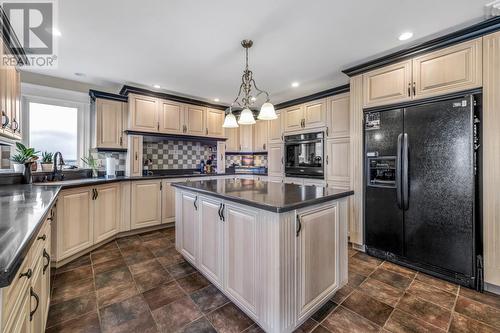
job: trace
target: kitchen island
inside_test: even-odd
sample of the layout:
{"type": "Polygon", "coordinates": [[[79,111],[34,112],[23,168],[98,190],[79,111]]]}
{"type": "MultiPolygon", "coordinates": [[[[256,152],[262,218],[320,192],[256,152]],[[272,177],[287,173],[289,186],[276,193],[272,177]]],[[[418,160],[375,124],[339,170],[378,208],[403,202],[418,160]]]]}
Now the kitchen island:
{"type": "Polygon", "coordinates": [[[347,283],[347,244],[348,198],[354,192],[336,190],[323,187],[305,186],[249,180],[234,180],[221,179],[215,180],[178,183],[171,184],[176,190],[176,247],[180,253],[250,317],[258,323],[266,332],[277,333],[291,332],[328,301],[337,290],[347,283]]]}

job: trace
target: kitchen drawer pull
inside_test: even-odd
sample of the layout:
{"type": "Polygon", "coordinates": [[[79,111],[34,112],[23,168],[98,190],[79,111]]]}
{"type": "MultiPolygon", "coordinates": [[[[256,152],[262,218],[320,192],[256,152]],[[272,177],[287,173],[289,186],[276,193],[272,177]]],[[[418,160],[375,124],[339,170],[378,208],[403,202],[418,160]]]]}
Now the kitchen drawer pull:
{"type": "Polygon", "coordinates": [[[20,277],[18,278],[27,277],[27,279],[30,279],[32,275],[32,271],[31,268],[29,269],[24,273],[22,273],[18,276],[20,277]]]}
{"type": "Polygon", "coordinates": [[[301,219],[300,221],[300,217],[298,214],[296,218],[297,220],[297,224],[296,237],[298,237],[302,228],[301,219]]]}
{"type": "Polygon", "coordinates": [[[225,204],[222,204],[222,208],[221,213],[222,221],[225,222],[224,209],[225,211],[225,204]]]}
{"type": "Polygon", "coordinates": [[[43,249],[43,256],[46,260],[47,258],[47,262],[43,267],[43,274],[45,274],[46,269],[49,267],[51,258],[50,259],[50,255],[47,253],[46,249],[43,249]]]}
{"type": "Polygon", "coordinates": [[[196,195],[194,203],[195,210],[198,210],[197,202],[198,198],[196,195]]]}
{"type": "Polygon", "coordinates": [[[221,221],[222,221],[222,217],[221,213],[222,207],[222,203],[221,203],[218,210],[218,214],[221,221]]]}
{"type": "Polygon", "coordinates": [[[43,236],[39,236],[38,235],[37,240],[41,240],[45,241],[46,239],[46,234],[41,235],[43,236]]]}
{"type": "Polygon", "coordinates": [[[36,305],[34,310],[30,311],[30,321],[32,321],[33,317],[37,310],[39,306],[39,296],[34,292],[33,287],[30,287],[30,296],[35,298],[36,302],[36,305]]]}

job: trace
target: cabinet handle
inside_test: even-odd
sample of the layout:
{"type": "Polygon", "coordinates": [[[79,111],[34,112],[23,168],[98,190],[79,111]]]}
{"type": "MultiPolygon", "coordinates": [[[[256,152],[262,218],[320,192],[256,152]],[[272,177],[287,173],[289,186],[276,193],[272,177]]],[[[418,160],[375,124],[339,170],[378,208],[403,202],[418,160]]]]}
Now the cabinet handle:
{"type": "Polygon", "coordinates": [[[222,208],[221,213],[222,221],[225,222],[224,209],[225,211],[225,204],[222,204],[222,208]]]}
{"type": "Polygon", "coordinates": [[[263,146],[263,150],[266,150],[266,144],[264,142],[263,146]]]}
{"type": "Polygon", "coordinates": [[[95,197],[97,201],[98,195],[98,191],[99,190],[95,189],[96,197],[95,197]]]}
{"type": "Polygon", "coordinates": [[[297,224],[296,237],[298,237],[300,233],[302,227],[300,217],[301,216],[297,215],[296,220],[297,220],[297,224]]]}
{"type": "Polygon", "coordinates": [[[221,203],[219,208],[218,213],[220,219],[222,222],[222,216],[221,212],[223,204],[221,203]]]}
{"type": "Polygon", "coordinates": [[[221,154],[221,160],[225,159],[223,158],[223,154],[221,154]]]}
{"type": "Polygon", "coordinates": [[[417,95],[416,94],[416,82],[413,82],[413,96],[417,95]]]}
{"type": "Polygon", "coordinates": [[[328,166],[329,162],[329,157],[327,154],[326,159],[326,163],[328,166]]]}
{"type": "Polygon", "coordinates": [[[37,240],[41,240],[45,241],[46,239],[46,234],[42,234],[44,235],[37,237],[37,240]]]}
{"type": "Polygon", "coordinates": [[[120,145],[121,146],[123,146],[123,138],[124,137],[120,136],[120,141],[119,139],[120,145]]]}
{"type": "Polygon", "coordinates": [[[19,125],[17,121],[14,119],[13,118],[11,125],[11,129],[12,129],[14,133],[19,129],[19,125]]]}
{"type": "Polygon", "coordinates": [[[411,83],[408,83],[407,94],[408,92],[408,97],[411,97],[411,83]]]}
{"type": "Polygon", "coordinates": [[[157,124],[157,131],[159,131],[160,125],[158,121],[157,124]]]}
{"type": "Polygon", "coordinates": [[[326,131],[326,135],[328,138],[329,134],[329,129],[327,126],[326,131]]]}
{"type": "Polygon", "coordinates": [[[30,321],[32,321],[33,317],[37,310],[39,306],[39,296],[34,292],[33,287],[30,287],[30,296],[35,298],[36,302],[36,305],[34,310],[30,311],[30,321]]]}
{"type": "Polygon", "coordinates": [[[95,200],[95,189],[92,189],[92,200],[95,200]]]}
{"type": "Polygon", "coordinates": [[[9,122],[9,118],[5,112],[6,111],[2,111],[2,125],[1,123],[2,128],[6,128],[8,126],[9,122]]]}
{"type": "Polygon", "coordinates": [[[46,269],[49,267],[51,258],[50,259],[50,255],[47,252],[45,248],[44,248],[43,252],[43,256],[46,260],[47,258],[47,262],[43,267],[43,274],[45,274],[46,269]]]}
{"type": "Polygon", "coordinates": [[[281,164],[283,164],[283,157],[281,157],[281,164]]]}
{"type": "Polygon", "coordinates": [[[194,203],[195,210],[198,210],[197,203],[198,198],[196,195],[194,203]]]}
{"type": "Polygon", "coordinates": [[[208,135],[208,129],[207,127],[205,133],[206,131],[206,135],[208,135]]]}
{"type": "Polygon", "coordinates": [[[137,162],[138,158],[138,152],[135,152],[135,159],[137,162]]]}
{"type": "Polygon", "coordinates": [[[30,279],[32,275],[32,271],[31,268],[29,269],[24,273],[22,273],[18,276],[20,277],[18,278],[27,277],[27,279],[30,279]]]}

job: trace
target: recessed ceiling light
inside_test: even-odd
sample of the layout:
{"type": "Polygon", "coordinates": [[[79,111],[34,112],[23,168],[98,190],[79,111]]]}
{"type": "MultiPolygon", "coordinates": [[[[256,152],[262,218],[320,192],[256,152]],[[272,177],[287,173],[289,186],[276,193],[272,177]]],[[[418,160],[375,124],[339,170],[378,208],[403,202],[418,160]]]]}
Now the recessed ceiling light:
{"type": "Polygon", "coordinates": [[[60,37],[62,35],[60,31],[56,28],[53,28],[52,30],[52,34],[55,36],[60,37]]]}
{"type": "Polygon", "coordinates": [[[299,86],[300,85],[299,82],[292,82],[291,85],[294,89],[295,88],[299,86]]]}
{"type": "Polygon", "coordinates": [[[413,37],[413,33],[411,32],[404,32],[397,38],[401,41],[404,41],[409,39],[413,37]]]}
{"type": "Polygon", "coordinates": [[[221,100],[218,98],[214,98],[213,100],[214,102],[218,102],[221,100]]]}
{"type": "Polygon", "coordinates": [[[74,75],[76,76],[83,77],[87,74],[79,72],[75,72],[74,75]]]}
{"type": "Polygon", "coordinates": [[[160,89],[162,87],[160,85],[156,84],[154,84],[153,87],[157,89],[160,89]]]}

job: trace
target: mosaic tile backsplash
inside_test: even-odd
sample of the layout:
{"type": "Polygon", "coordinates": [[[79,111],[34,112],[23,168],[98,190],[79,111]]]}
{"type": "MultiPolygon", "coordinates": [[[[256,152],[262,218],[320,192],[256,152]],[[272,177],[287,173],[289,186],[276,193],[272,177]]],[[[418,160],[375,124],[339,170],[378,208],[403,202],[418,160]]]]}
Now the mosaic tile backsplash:
{"type": "Polygon", "coordinates": [[[251,165],[261,167],[267,167],[268,163],[267,155],[226,155],[226,167],[228,167],[234,164],[241,166],[244,165],[251,165]],[[243,159],[245,159],[245,162],[243,162],[243,159]],[[251,162],[253,159],[253,163],[251,162]]]}
{"type": "Polygon", "coordinates": [[[214,165],[217,163],[215,158],[217,149],[216,145],[198,142],[171,140],[165,140],[161,138],[144,138],[143,149],[143,158],[146,164],[149,159],[151,161],[148,167],[150,170],[173,169],[194,169],[199,168],[201,160],[207,161],[210,156],[214,155],[214,165]]]}
{"type": "Polygon", "coordinates": [[[100,170],[105,170],[106,166],[106,158],[109,157],[113,157],[116,161],[116,170],[117,172],[122,171],[124,172],[126,167],[126,163],[127,153],[125,152],[98,152],[94,150],[91,153],[95,159],[98,159],[99,167],[100,170]]]}

